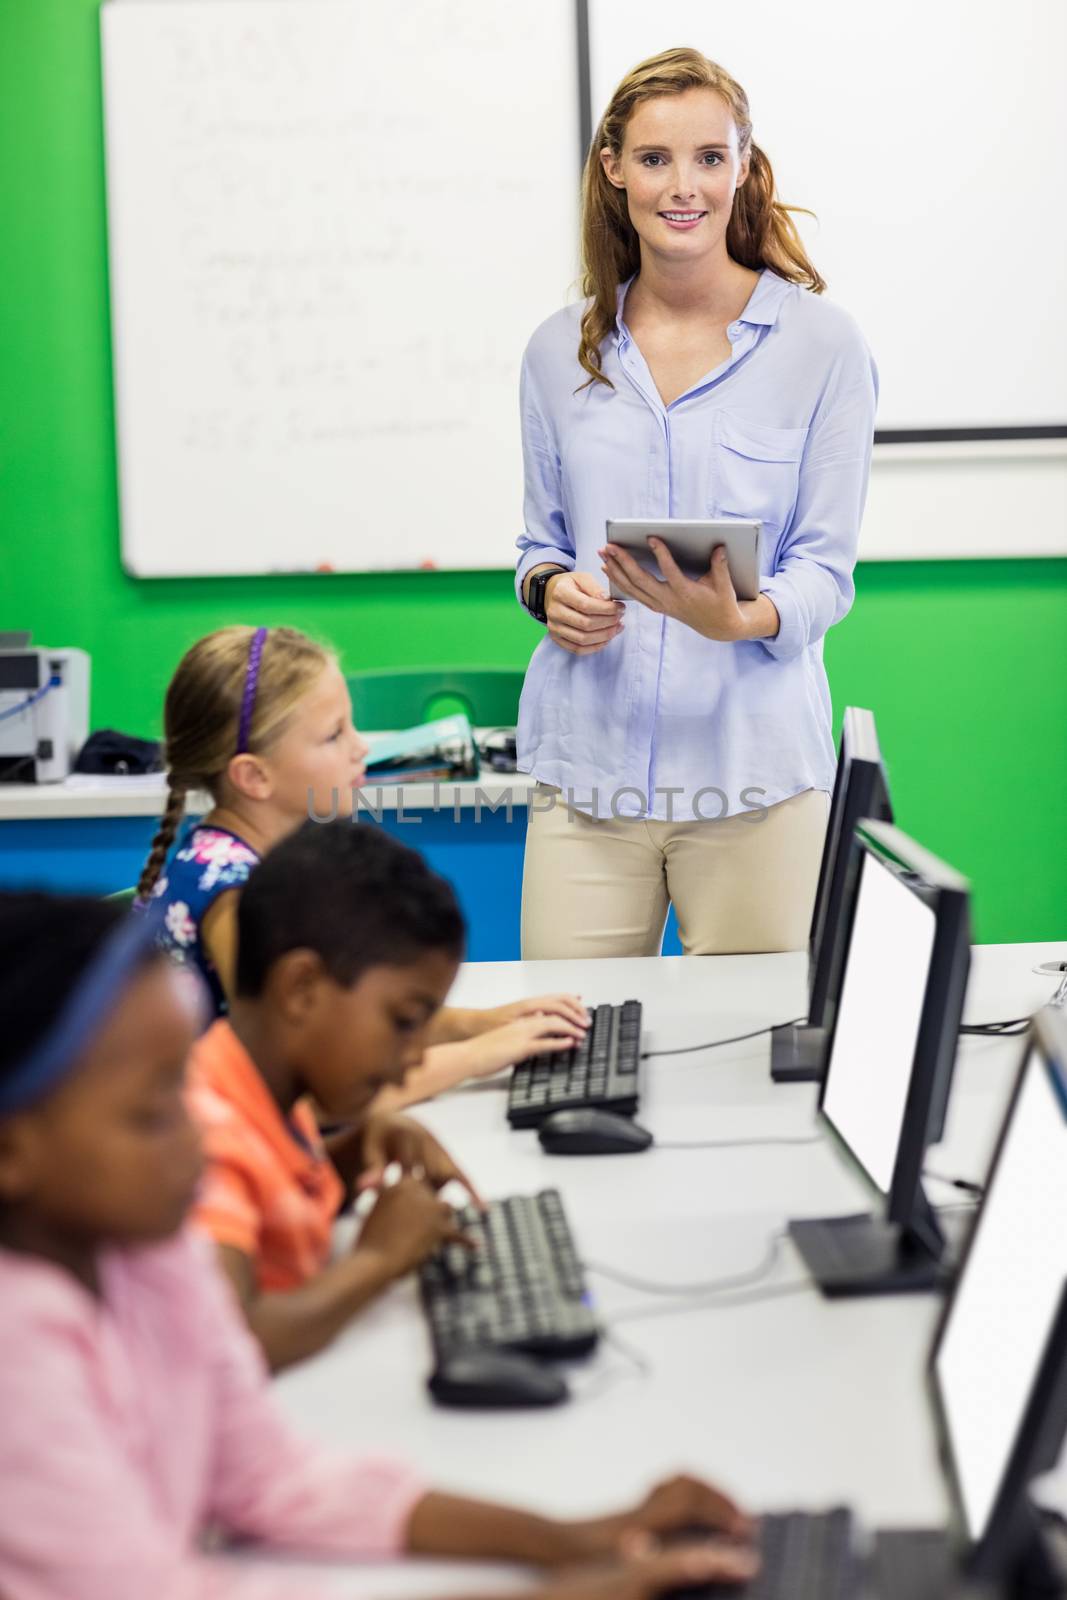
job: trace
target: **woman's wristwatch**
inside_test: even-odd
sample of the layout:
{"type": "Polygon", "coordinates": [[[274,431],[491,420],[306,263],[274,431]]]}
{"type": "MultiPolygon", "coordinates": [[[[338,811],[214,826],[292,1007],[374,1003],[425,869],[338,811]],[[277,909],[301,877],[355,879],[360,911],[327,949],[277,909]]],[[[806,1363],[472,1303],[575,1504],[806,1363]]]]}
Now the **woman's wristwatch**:
{"type": "Polygon", "coordinates": [[[547,623],[547,616],[545,606],[545,589],[552,576],[567,571],[565,567],[555,566],[538,571],[530,581],[527,592],[526,608],[533,618],[543,624],[547,623]]]}

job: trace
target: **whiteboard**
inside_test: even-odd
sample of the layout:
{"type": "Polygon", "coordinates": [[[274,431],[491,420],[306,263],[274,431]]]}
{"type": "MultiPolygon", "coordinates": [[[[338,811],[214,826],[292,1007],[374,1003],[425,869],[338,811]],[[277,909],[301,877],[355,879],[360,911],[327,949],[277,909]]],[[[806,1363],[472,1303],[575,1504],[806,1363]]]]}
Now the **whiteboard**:
{"type": "Polygon", "coordinates": [[[505,566],[522,523],[518,382],[521,353],[534,327],[569,298],[578,270],[579,101],[573,0],[509,6],[494,0],[108,0],[102,10],[109,241],[123,562],[135,576],[505,566]]]}
{"type": "Polygon", "coordinates": [[[1067,57],[1067,5],[1057,0],[897,0],[880,6],[852,0],[764,0],[757,6],[719,0],[590,0],[591,107],[595,127],[617,82],[642,59],[670,47],[690,44],[726,67],[748,94],[756,139],[771,160],[782,199],[813,209],[819,220],[795,219],[831,296],[850,311],[866,335],[881,372],[878,430],[1032,429],[1067,425],[1067,300],[1060,281],[1067,252],[1067,208],[1061,201],[1060,153],[1067,142],[1067,97],[1063,92],[1063,64],[1067,57]]]}

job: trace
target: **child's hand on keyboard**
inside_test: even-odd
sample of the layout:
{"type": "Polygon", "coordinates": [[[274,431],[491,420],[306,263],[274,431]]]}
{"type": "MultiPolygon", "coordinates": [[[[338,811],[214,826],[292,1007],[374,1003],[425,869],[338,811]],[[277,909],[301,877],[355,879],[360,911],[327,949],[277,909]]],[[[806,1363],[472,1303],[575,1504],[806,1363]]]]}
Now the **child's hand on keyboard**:
{"type": "Polygon", "coordinates": [[[636,1558],[626,1563],[558,1581],[535,1591],[529,1600],[650,1600],[659,1596],[668,1596],[674,1591],[711,1583],[744,1584],[758,1571],[758,1559],[752,1551],[725,1544],[718,1546],[705,1543],[675,1548],[636,1558]]]}
{"type": "Polygon", "coordinates": [[[725,1493],[690,1475],[677,1475],[657,1485],[634,1510],[574,1524],[575,1532],[590,1556],[635,1557],[655,1553],[662,1544],[683,1547],[687,1537],[698,1540],[703,1533],[723,1535],[735,1550],[752,1543],[757,1526],[725,1493]]]}
{"type": "Polygon", "coordinates": [[[519,1000],[485,1010],[480,1016],[491,1020],[488,1025],[496,1027],[540,1013],[574,1024],[580,1037],[588,1029],[591,1020],[587,1009],[577,995],[554,993],[519,1000]]]}
{"type": "Polygon", "coordinates": [[[723,1534],[737,1540],[752,1540],[756,1531],[756,1523],[721,1491],[693,1476],[680,1474],[657,1485],[634,1512],[606,1520],[617,1527],[618,1547],[629,1553],[634,1547],[643,1548],[648,1538],[655,1540],[699,1530],[723,1534]]]}
{"type": "Polygon", "coordinates": [[[554,1052],[570,1049],[585,1037],[587,1029],[556,1015],[537,1013],[522,1017],[470,1040],[463,1046],[469,1076],[485,1077],[526,1058],[547,1051],[554,1052]]]}
{"type": "Polygon", "coordinates": [[[362,1168],[355,1187],[360,1193],[381,1187],[388,1167],[397,1165],[403,1175],[421,1178],[435,1190],[440,1190],[451,1182],[459,1183],[478,1207],[484,1209],[484,1203],[471,1181],[436,1138],[417,1120],[394,1112],[369,1116],[362,1126],[360,1150],[362,1168]]]}
{"type": "Polygon", "coordinates": [[[355,1245],[356,1251],[376,1255],[384,1264],[390,1276],[399,1277],[414,1269],[443,1244],[452,1243],[473,1248],[473,1242],[458,1226],[452,1208],[438,1198],[433,1190],[424,1180],[404,1176],[395,1184],[383,1190],[364,1223],[355,1245]]]}

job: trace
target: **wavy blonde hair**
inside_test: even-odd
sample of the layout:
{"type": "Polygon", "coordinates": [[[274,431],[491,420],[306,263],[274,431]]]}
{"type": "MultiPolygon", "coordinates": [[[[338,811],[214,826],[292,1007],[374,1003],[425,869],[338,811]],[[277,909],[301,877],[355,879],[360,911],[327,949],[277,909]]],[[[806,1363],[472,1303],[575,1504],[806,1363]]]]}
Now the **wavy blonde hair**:
{"type": "Polygon", "coordinates": [[[601,369],[600,347],[616,322],[618,286],[637,273],[640,263],[639,237],[629,218],[626,193],[610,184],[599,157],[604,148],[621,157],[627,125],[636,107],[647,100],[699,88],[714,89],[728,105],[737,128],[741,156],[749,155],[749,174],[736,194],[726,236],[727,253],[740,265],[757,270],[767,266],[786,279],[820,294],[827,286],[808,257],[790,213],[804,208],[783,205],[776,197],[774,176],[767,156],[753,140],[749,104],[743,89],[724,69],[693,48],[673,48],[641,62],[618,85],[591,141],[583,175],[581,231],[582,293],[590,302],[582,317],[578,361],[589,376],[582,388],[595,381],[613,387],[601,369]]]}
{"type": "MultiPolygon", "coordinates": [[[[254,627],[234,625],[201,638],[184,655],[167,689],[164,714],[165,755],[168,779],[167,804],[137,885],[137,897],[143,900],[152,893],[179,828],[189,792],[204,789],[219,803],[228,766],[238,749],[238,729],[254,627]]],[[[263,645],[247,746],[250,754],[265,754],[289,727],[296,706],[334,656],[331,651],[294,628],[269,628],[263,645]]]]}

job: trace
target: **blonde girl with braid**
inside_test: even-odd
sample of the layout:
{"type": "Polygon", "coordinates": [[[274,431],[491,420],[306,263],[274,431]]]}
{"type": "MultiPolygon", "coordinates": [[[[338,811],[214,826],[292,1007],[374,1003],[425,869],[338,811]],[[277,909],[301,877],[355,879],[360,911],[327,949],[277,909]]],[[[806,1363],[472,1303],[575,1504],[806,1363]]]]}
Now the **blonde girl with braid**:
{"type": "MultiPolygon", "coordinates": [[[[200,970],[217,1016],[226,1013],[236,973],[237,909],[241,889],[261,857],[311,815],[352,815],[369,745],[353,726],[351,702],[343,674],[334,652],[295,629],[229,626],[200,639],[183,657],[167,691],[163,718],[169,798],[138,884],[137,902],[160,901],[164,942],[175,958],[200,970]],[[179,836],[188,796],[196,790],[211,795],[212,807],[179,836]]],[[[388,1091],[391,1104],[413,1103],[469,1077],[486,1075],[538,1051],[569,1048],[588,1027],[587,1013],[576,996],[554,993],[485,1010],[445,1008],[436,1017],[423,1065],[409,1075],[402,1089],[388,1091]]]]}

